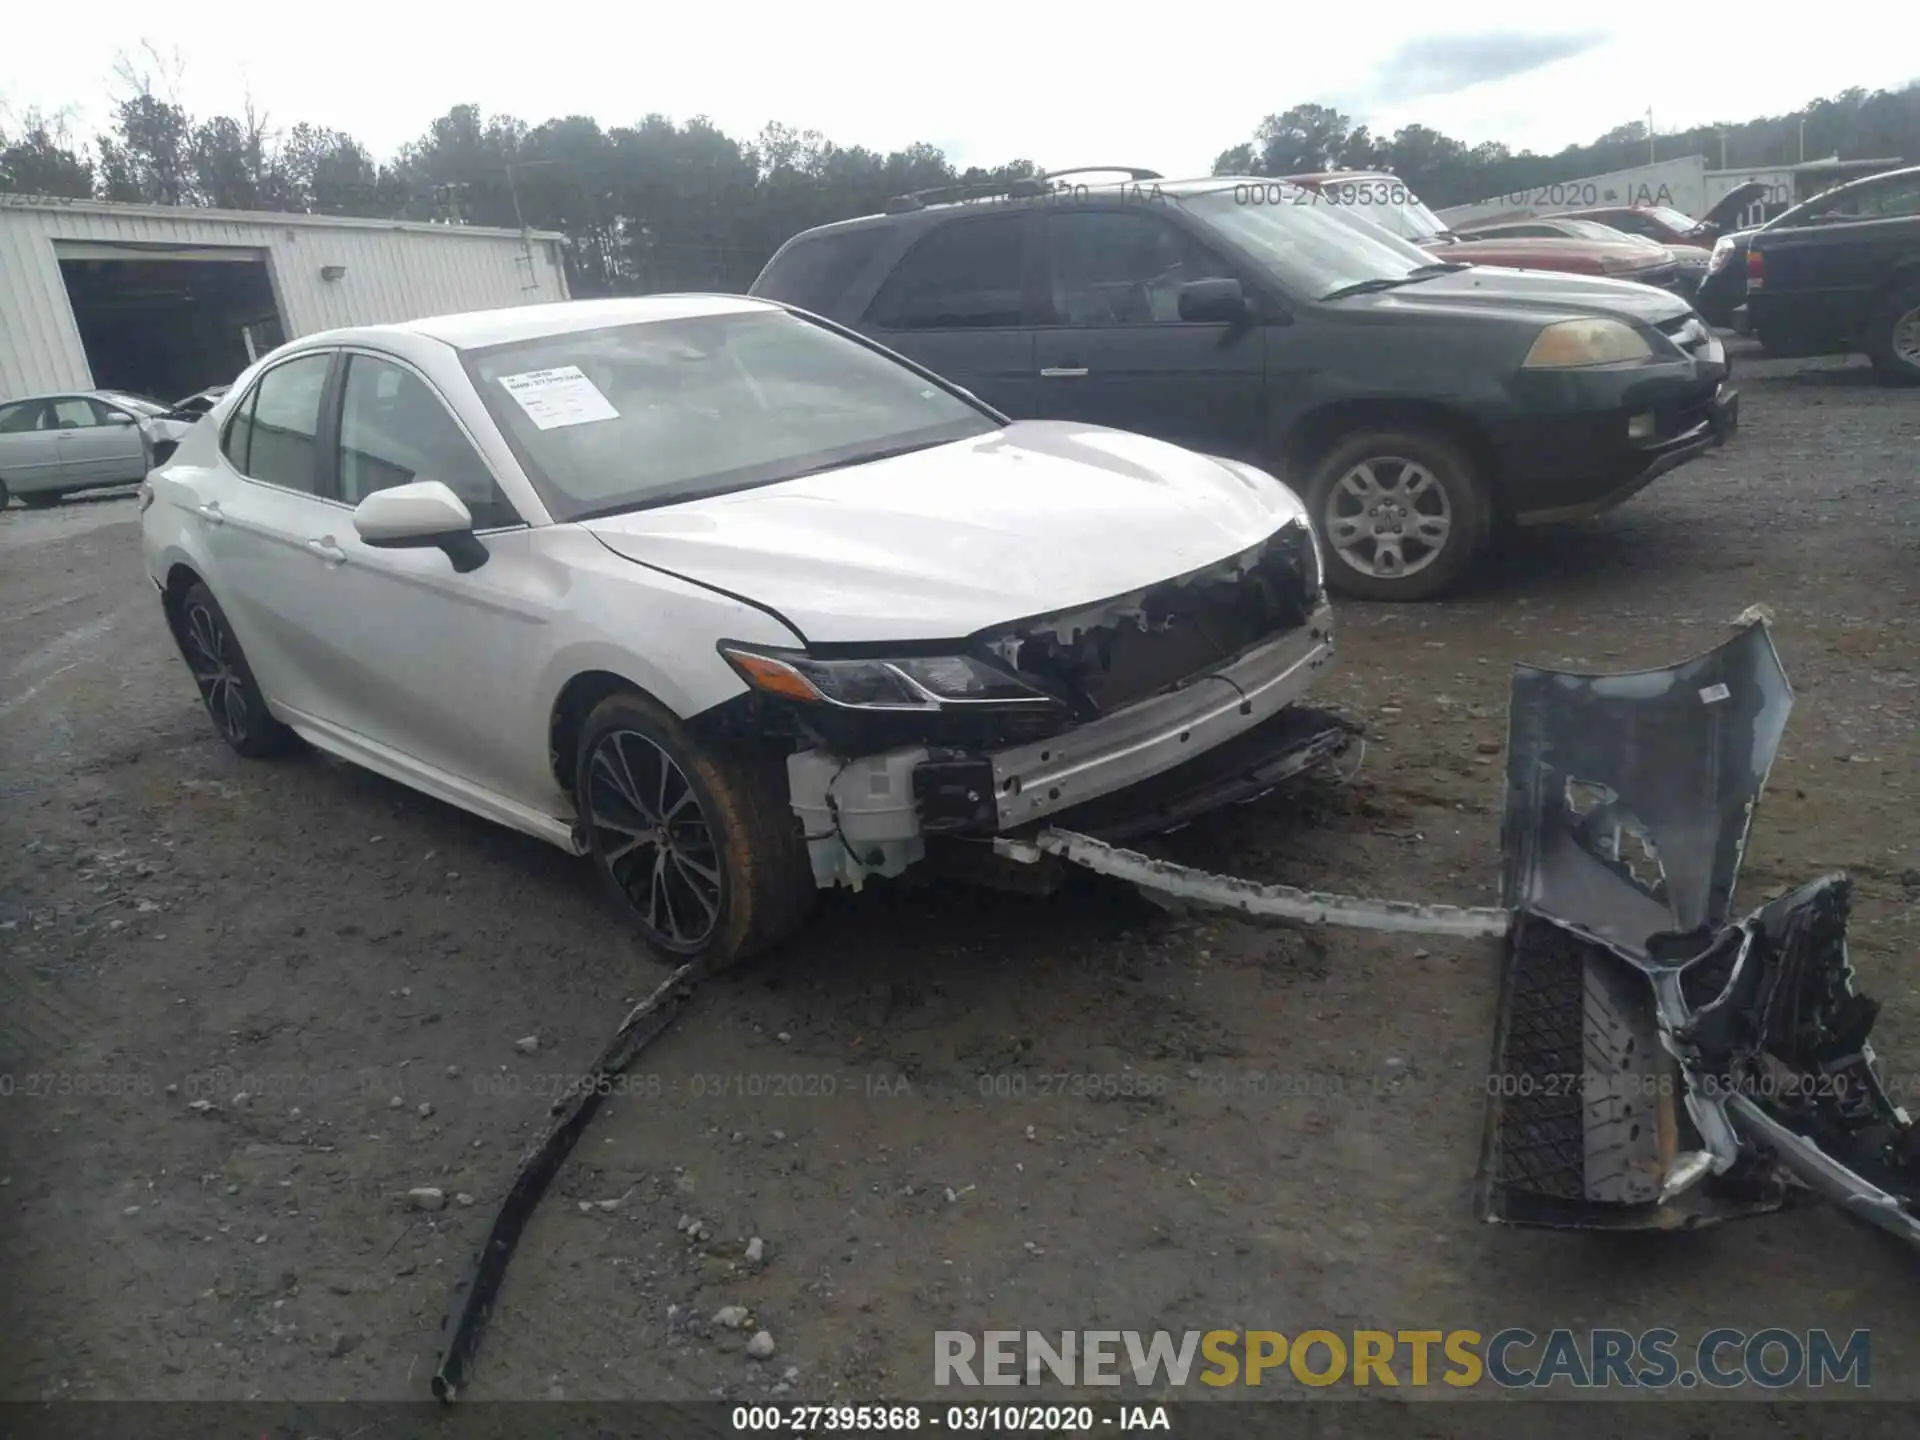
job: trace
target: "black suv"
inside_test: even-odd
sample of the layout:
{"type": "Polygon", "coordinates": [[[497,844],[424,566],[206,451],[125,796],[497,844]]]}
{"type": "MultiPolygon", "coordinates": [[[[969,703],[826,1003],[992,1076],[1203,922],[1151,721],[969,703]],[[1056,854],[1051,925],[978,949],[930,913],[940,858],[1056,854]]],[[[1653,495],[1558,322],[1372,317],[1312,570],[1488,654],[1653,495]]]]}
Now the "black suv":
{"type": "Polygon", "coordinates": [[[1746,239],[1745,284],[1751,323],[1767,353],[1778,356],[1865,353],[1886,382],[1920,386],[1920,166],[1875,175],[1843,185],[1784,213],[1746,239]]]}
{"type": "Polygon", "coordinates": [[[770,260],[750,292],[832,319],[937,371],[1011,417],[1074,420],[1131,430],[1266,467],[1302,491],[1327,552],[1327,584],[1350,596],[1412,600],[1438,595],[1469,569],[1499,526],[1540,524],[1598,513],[1725,438],[1738,421],[1723,348],[1683,299],[1647,286],[1598,278],[1450,264],[1392,235],[1329,196],[1271,180],[1229,177],[1173,182],[1136,170],[1124,183],[1076,184],[1055,176],[986,195],[928,191],[893,202],[886,214],[822,226],[790,239],[770,260]]]}

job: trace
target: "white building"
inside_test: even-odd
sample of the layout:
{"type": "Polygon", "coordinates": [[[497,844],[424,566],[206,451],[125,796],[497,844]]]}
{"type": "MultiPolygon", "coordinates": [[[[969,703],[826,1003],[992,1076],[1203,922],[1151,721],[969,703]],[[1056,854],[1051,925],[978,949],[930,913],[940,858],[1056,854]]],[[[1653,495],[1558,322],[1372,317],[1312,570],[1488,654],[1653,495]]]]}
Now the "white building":
{"type": "Polygon", "coordinates": [[[342,325],[398,321],[436,314],[568,299],[561,236],[555,233],[341,217],[130,205],[0,193],[0,398],[72,389],[115,388],[172,400],[207,386],[228,382],[253,359],[288,339],[342,325]]]}
{"type": "Polygon", "coordinates": [[[1625,206],[1667,206],[1694,218],[1703,218],[1715,203],[1738,187],[1757,182],[1767,189],[1732,218],[1730,228],[1759,224],[1782,211],[1846,181],[1902,165],[1898,158],[1844,161],[1836,158],[1745,170],[1708,168],[1705,156],[1695,155],[1604,174],[1574,178],[1439,211],[1440,218],[1452,226],[1497,218],[1521,218],[1584,209],[1625,206]]]}

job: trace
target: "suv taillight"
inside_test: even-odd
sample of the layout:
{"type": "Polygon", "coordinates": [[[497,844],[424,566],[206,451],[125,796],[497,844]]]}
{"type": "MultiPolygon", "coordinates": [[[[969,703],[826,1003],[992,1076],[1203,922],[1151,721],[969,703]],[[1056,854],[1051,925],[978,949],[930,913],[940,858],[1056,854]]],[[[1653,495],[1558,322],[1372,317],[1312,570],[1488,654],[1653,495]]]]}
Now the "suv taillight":
{"type": "Polygon", "coordinates": [[[1761,252],[1750,248],[1747,254],[1746,266],[1747,286],[1750,290],[1764,287],[1765,271],[1764,257],[1761,252]]]}

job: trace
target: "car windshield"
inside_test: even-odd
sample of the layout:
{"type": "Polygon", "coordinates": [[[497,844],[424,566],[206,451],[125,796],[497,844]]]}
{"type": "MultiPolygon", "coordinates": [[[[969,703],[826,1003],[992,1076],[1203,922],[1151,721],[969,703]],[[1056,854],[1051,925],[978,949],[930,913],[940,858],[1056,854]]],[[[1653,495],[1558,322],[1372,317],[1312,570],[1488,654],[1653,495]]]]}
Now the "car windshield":
{"type": "Polygon", "coordinates": [[[1415,243],[1449,234],[1449,227],[1400,181],[1387,175],[1325,182],[1316,193],[1328,204],[1355,208],[1368,219],[1397,236],[1415,243]]]}
{"type": "Polygon", "coordinates": [[[991,415],[874,349],[781,310],[760,310],[650,322],[555,335],[470,352],[463,358],[473,382],[555,519],[565,522],[738,490],[986,434],[1001,427],[991,415]]]}
{"type": "Polygon", "coordinates": [[[1187,210],[1237,243],[1264,266],[1292,293],[1318,298],[1366,281],[1399,282],[1436,268],[1435,256],[1371,222],[1372,215],[1356,207],[1294,201],[1293,196],[1310,194],[1276,182],[1250,182],[1182,199],[1187,210]],[[1279,197],[1276,203],[1249,203],[1254,190],[1279,197]]]}

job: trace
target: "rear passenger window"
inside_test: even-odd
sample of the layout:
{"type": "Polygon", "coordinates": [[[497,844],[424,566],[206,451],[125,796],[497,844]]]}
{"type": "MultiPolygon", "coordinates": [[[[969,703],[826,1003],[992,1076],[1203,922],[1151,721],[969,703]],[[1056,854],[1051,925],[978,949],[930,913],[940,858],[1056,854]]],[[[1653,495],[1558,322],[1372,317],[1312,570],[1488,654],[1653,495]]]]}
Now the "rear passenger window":
{"type": "Polygon", "coordinates": [[[476,531],[521,524],[521,518],[499,490],[492,473],[437,394],[424,381],[406,368],[364,354],[349,358],[340,423],[340,498],[353,506],[377,491],[418,481],[437,480],[447,485],[468,506],[476,531]]]}
{"type": "Polygon", "coordinates": [[[879,251],[886,233],[882,228],[873,227],[796,240],[777,254],[752,288],[752,294],[828,315],[833,314],[836,304],[879,251]]]}
{"type": "Polygon", "coordinates": [[[1028,218],[1021,213],[946,222],[913,246],[880,290],[866,317],[880,327],[899,330],[1016,327],[1023,323],[1023,244],[1028,218]]]}
{"type": "Polygon", "coordinates": [[[236,469],[254,480],[308,493],[316,493],[316,444],[321,400],[332,358],[329,352],[293,358],[266,372],[231,421],[223,449],[236,469]]]}

